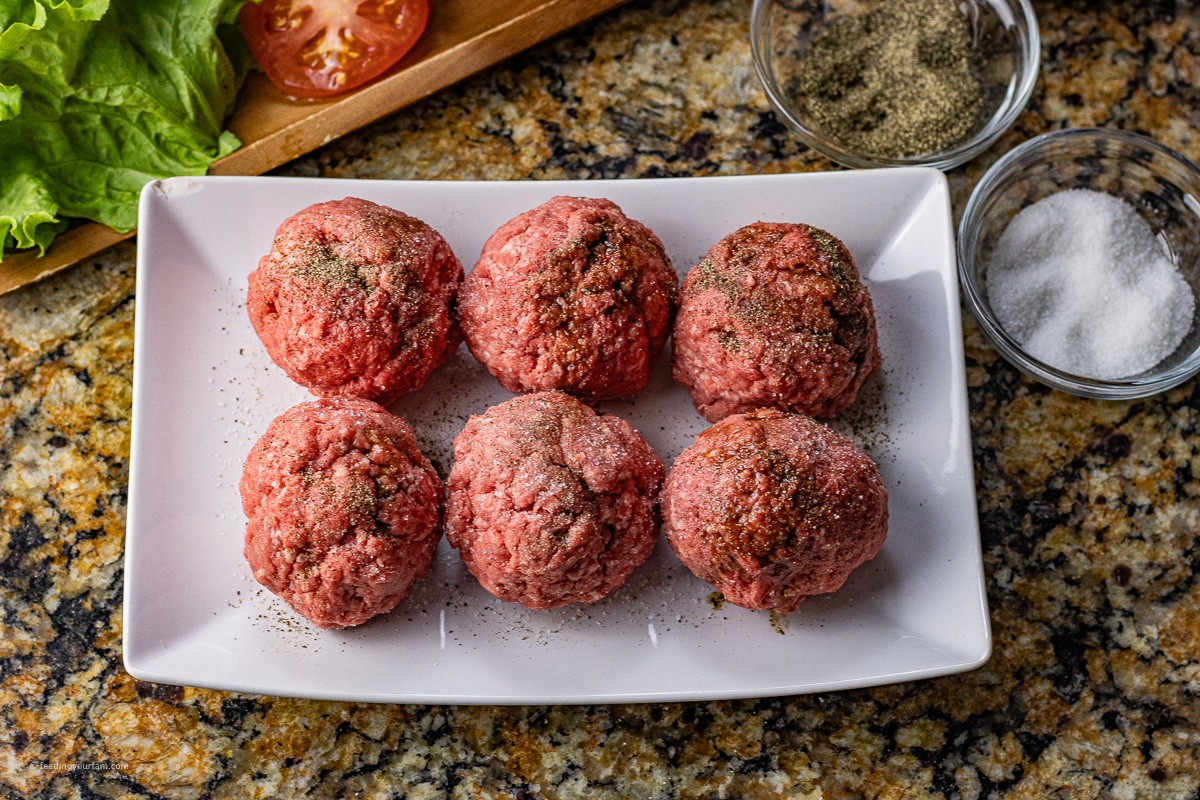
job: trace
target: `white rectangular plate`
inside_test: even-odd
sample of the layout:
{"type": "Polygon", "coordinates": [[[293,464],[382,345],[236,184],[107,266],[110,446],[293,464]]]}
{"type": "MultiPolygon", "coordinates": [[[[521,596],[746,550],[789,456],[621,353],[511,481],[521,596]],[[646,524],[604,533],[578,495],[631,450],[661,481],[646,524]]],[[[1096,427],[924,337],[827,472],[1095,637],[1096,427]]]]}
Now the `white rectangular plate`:
{"type": "MultiPolygon", "coordinates": [[[[992,649],[976,513],[951,215],[945,177],[933,169],[895,169],[794,175],[566,182],[406,182],[287,178],[177,178],[147,186],[140,209],[131,476],[125,564],[124,659],[129,673],[145,680],[275,695],[364,701],[478,704],[664,701],[767,696],[866,686],[954,673],[980,666],[992,649]],[[664,542],[622,589],[593,605],[534,612],[495,599],[482,590],[444,541],[431,573],[395,611],[343,632],[318,629],[254,582],[242,555],[243,517],[237,488],[244,456],[276,414],[311,397],[271,363],[247,320],[244,304],[246,276],[267,251],[278,223],[311,203],[350,196],[368,198],[421,218],[443,234],[469,271],[486,237],[505,221],[559,193],[607,197],[658,233],[681,276],[723,235],[756,220],[807,222],[841,237],[854,255],[875,302],[885,368],[869,380],[855,407],[833,423],[875,457],[890,494],[890,534],[881,552],[834,594],[810,598],[788,618],[731,607],[682,567],[664,542]]],[[[509,397],[463,347],[421,390],[392,406],[413,424],[424,452],[445,472],[451,465],[453,439],[469,416],[509,397]]],[[[668,466],[706,425],[670,376],[667,352],[647,390],[632,401],[605,404],[642,431],[668,466]]]]}

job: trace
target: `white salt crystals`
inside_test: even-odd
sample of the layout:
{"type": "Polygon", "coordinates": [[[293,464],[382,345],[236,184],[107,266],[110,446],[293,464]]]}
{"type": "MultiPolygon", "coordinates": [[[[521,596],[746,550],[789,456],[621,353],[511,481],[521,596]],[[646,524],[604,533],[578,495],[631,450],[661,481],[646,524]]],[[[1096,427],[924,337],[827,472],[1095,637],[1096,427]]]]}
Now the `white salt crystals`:
{"type": "Polygon", "coordinates": [[[1019,212],[1001,235],[986,274],[989,303],[1001,327],[1032,356],[1057,369],[1083,377],[1106,380],[1127,379],[1153,367],[1177,348],[1191,328],[1195,303],[1193,291],[1149,227],[1128,202],[1103,192],[1075,188],[1048,196],[1019,212]]]}

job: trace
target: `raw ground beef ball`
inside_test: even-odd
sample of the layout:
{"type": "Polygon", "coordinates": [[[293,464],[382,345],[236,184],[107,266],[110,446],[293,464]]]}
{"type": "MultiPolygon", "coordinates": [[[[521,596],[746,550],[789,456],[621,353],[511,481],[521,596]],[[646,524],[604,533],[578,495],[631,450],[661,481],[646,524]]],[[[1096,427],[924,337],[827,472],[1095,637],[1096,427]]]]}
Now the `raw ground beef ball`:
{"type": "Polygon", "coordinates": [[[684,279],[674,331],[672,363],[673,377],[687,388],[698,412],[712,423],[729,414],[766,406],[822,418],[839,413],[852,404],[863,381],[881,365],[873,305],[852,258],[842,242],[825,231],[807,225],[759,222],[743,227],[720,240],[684,279]]]}
{"type": "Polygon", "coordinates": [[[671,548],[695,575],[720,590],[729,602],[750,609],[792,613],[806,596],[837,590],[853,570],[877,554],[887,534],[888,496],[874,462],[847,438],[807,416],[764,409],[750,413],[730,415],[702,433],[673,463],[662,493],[663,531],[671,548]]]}
{"type": "Polygon", "coordinates": [[[597,601],[622,585],[635,568],[648,558],[656,543],[659,525],[657,499],[664,475],[663,464],[648,444],[627,422],[615,416],[598,414],[591,407],[559,391],[518,396],[471,418],[454,442],[454,463],[448,481],[446,537],[481,585],[496,597],[535,609],[597,601]]]}
{"type": "Polygon", "coordinates": [[[357,625],[396,606],[431,568],[441,533],[444,487],[430,463],[418,449],[410,425],[374,402],[352,398],[330,398],[299,404],[276,418],[248,454],[240,484],[243,509],[247,517],[244,552],[256,580],[286,601],[291,607],[321,627],[336,628],[357,625]]]}
{"type": "Polygon", "coordinates": [[[420,388],[430,373],[456,349],[462,338],[452,311],[464,269],[442,236],[427,224],[399,211],[355,197],[311,205],[284,221],[277,230],[272,248],[250,275],[247,304],[250,320],[272,359],[293,380],[319,396],[357,396],[388,403],[405,393],[420,388]]]}
{"type": "Polygon", "coordinates": [[[627,217],[609,200],[559,196],[503,224],[485,243],[478,262],[463,282],[459,308],[465,339],[473,355],[512,393],[562,390],[589,402],[632,396],[643,389],[669,335],[678,292],[678,278],[659,239],[644,225],[627,217]]]}

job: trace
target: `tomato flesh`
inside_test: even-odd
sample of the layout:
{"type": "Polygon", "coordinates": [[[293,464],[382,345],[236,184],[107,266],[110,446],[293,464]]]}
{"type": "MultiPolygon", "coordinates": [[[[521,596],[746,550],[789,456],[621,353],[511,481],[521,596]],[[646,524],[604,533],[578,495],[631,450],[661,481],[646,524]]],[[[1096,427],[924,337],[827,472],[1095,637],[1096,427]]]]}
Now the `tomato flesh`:
{"type": "Polygon", "coordinates": [[[431,0],[263,0],[259,3],[247,3],[241,11],[240,23],[247,45],[269,79],[286,94],[297,97],[318,98],[349,91],[377,77],[396,63],[414,46],[427,26],[431,0]]]}

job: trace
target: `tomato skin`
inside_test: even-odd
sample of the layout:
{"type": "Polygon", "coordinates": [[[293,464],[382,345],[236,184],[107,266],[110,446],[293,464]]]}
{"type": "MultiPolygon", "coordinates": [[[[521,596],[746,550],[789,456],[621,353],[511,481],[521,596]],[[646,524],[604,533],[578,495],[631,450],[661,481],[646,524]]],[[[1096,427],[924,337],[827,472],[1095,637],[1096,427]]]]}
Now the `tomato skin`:
{"type": "Polygon", "coordinates": [[[269,79],[284,93],[293,97],[317,99],[348,92],[379,76],[403,57],[416,43],[426,28],[430,13],[430,0],[263,0],[246,4],[240,12],[239,21],[247,46],[269,79]]]}

